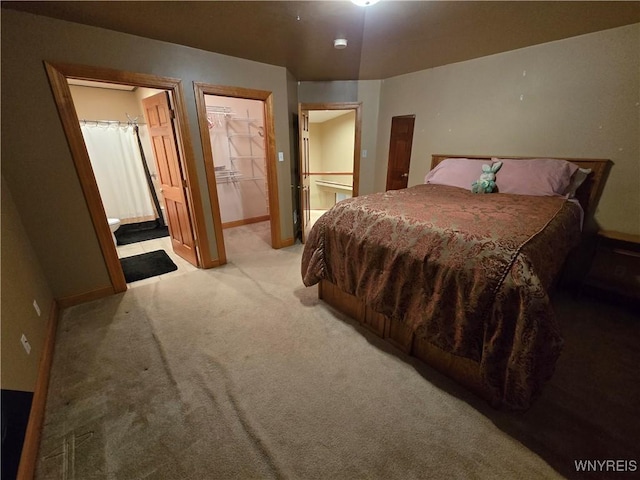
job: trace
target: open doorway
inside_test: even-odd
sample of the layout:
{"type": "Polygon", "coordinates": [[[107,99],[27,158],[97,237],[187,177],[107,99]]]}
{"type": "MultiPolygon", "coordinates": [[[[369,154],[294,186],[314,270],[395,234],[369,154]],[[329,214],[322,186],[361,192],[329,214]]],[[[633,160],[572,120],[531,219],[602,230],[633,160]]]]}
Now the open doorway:
{"type": "Polygon", "coordinates": [[[222,226],[225,239],[225,248],[228,258],[247,251],[257,251],[271,247],[269,204],[269,189],[267,179],[264,119],[264,102],[251,99],[204,94],[209,134],[222,226]]]}
{"type": "Polygon", "coordinates": [[[258,90],[213,85],[194,82],[195,92],[206,171],[220,263],[226,263],[227,257],[261,249],[280,248],[280,221],[277,186],[274,124],[271,92],[258,90]]]}
{"type": "Polygon", "coordinates": [[[127,283],[131,286],[137,286],[169,276],[173,276],[197,269],[182,256],[189,256],[189,250],[185,254],[181,249],[181,244],[174,245],[170,232],[165,199],[151,138],[151,129],[145,120],[146,106],[153,97],[167,95],[165,90],[99,82],[68,79],[73,102],[107,219],[127,283]]]}
{"type": "Polygon", "coordinates": [[[320,103],[320,104],[299,104],[300,174],[300,201],[302,242],[304,242],[313,224],[323,213],[337,202],[358,194],[359,180],[361,136],[361,103],[320,103]]]}
{"type": "MultiPolygon", "coordinates": [[[[175,197],[181,200],[172,206],[174,212],[181,212],[181,221],[175,229],[170,228],[172,241],[175,235],[182,241],[189,236],[193,239],[192,250],[198,254],[193,257],[197,266],[208,268],[215,265],[210,254],[192,150],[187,136],[180,133],[187,124],[184,97],[179,79],[79,65],[44,63],[73,159],[90,215],[105,262],[114,293],[127,290],[127,284],[106,215],[73,102],[68,83],[69,79],[93,81],[158,89],[163,90],[171,111],[155,109],[154,118],[160,119],[164,129],[168,126],[174,130],[174,140],[170,141],[161,134],[151,139],[154,147],[173,145],[175,152],[175,170],[172,175],[173,189],[177,191],[175,197]]],[[[171,212],[167,212],[167,219],[171,218],[171,212]]]]}
{"type": "Polygon", "coordinates": [[[309,134],[310,142],[309,161],[311,181],[309,187],[310,228],[321,215],[341,200],[352,197],[353,191],[354,154],[355,132],[355,119],[356,115],[354,110],[310,110],[309,115],[309,134]]]}

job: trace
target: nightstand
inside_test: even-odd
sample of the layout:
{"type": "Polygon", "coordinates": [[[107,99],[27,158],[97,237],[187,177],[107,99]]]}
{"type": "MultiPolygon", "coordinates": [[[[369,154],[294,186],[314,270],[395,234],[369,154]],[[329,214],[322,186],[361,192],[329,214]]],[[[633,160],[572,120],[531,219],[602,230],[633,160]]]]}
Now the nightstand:
{"type": "Polygon", "coordinates": [[[634,303],[640,302],[640,235],[635,235],[605,230],[600,230],[597,235],[597,242],[594,257],[584,283],[589,290],[593,289],[598,293],[603,293],[613,300],[630,300],[634,303]]]}

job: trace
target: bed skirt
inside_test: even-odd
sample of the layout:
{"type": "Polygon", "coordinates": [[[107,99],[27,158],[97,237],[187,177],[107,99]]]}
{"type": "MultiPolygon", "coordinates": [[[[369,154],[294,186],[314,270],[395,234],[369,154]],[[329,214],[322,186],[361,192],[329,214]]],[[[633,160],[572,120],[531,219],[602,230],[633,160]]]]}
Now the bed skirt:
{"type": "Polygon", "coordinates": [[[493,396],[488,389],[484,387],[480,374],[480,367],[478,363],[472,360],[451,354],[417,337],[403,324],[375,311],[365,304],[364,300],[343,291],[327,280],[321,280],[318,289],[319,298],[339,311],[357,321],[363,326],[405,353],[414,357],[447,376],[487,401],[495,408],[500,408],[501,401],[493,396]]]}

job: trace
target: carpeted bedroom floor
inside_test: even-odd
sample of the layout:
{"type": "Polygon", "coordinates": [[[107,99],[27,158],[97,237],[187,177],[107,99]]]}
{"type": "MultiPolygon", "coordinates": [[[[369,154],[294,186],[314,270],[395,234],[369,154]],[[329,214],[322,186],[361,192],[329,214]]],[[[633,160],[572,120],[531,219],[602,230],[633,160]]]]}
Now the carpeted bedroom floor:
{"type": "Polygon", "coordinates": [[[575,460],[634,460],[640,464],[640,438],[638,366],[640,362],[640,318],[630,311],[590,299],[558,294],[554,300],[567,342],[556,373],[534,406],[525,413],[499,412],[433,370],[399,352],[318,300],[316,287],[305,288],[300,281],[301,245],[273,251],[264,239],[250,240],[260,226],[233,233],[243,248],[229,251],[229,264],[217,269],[196,271],[133,288],[125,293],[65,310],[60,321],[37,472],[37,479],[364,479],[413,479],[628,478],[623,473],[576,473],[575,460]]]}

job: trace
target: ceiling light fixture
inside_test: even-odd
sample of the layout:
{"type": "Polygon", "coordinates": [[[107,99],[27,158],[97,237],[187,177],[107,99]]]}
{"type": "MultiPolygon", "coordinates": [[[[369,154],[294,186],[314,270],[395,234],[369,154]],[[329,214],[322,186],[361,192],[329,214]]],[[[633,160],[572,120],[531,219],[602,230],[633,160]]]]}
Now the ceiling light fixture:
{"type": "Polygon", "coordinates": [[[347,47],[347,39],[342,38],[338,38],[334,40],[334,47],[337,49],[343,49],[347,47]]]}
{"type": "Polygon", "coordinates": [[[380,0],[351,0],[353,4],[363,7],[371,6],[378,2],[380,0]]]}

